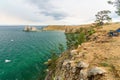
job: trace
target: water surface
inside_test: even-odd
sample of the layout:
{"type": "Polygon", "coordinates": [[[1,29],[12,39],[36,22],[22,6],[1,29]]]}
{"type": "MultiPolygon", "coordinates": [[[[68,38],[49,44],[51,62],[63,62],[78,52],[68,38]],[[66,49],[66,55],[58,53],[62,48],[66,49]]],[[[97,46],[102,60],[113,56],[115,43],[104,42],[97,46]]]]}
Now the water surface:
{"type": "Polygon", "coordinates": [[[0,80],[38,80],[38,79],[42,80],[44,78],[40,79],[42,76],[43,78],[45,66],[43,63],[49,58],[51,54],[50,53],[51,50],[55,50],[56,52],[58,51],[58,47],[60,43],[66,46],[66,41],[64,33],[59,31],[55,31],[39,32],[24,32],[22,31],[23,27],[21,26],[1,26],[0,29],[0,80]]]}

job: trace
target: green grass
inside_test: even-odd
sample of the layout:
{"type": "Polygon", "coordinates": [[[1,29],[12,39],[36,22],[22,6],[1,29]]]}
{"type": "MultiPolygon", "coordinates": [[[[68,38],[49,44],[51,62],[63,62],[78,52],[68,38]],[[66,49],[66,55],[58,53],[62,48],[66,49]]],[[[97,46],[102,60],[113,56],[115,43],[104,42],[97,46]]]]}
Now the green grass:
{"type": "Polygon", "coordinates": [[[89,40],[89,36],[90,36],[95,33],[95,30],[91,27],[89,28],[82,28],[78,29],[75,33],[66,33],[65,36],[66,34],[67,44],[68,49],[73,48],[77,48],[77,46],[82,44],[84,42],[89,40]]]}
{"type": "Polygon", "coordinates": [[[107,62],[103,62],[99,64],[102,66],[105,67],[110,67],[110,66],[107,62]]]}

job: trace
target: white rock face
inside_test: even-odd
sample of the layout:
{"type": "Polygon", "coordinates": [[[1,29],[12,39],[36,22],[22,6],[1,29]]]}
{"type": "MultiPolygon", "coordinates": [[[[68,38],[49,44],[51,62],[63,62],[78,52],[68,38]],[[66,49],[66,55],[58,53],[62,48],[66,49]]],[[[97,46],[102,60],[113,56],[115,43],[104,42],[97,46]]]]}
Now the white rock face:
{"type": "Polygon", "coordinates": [[[90,76],[94,76],[102,74],[105,74],[107,72],[105,70],[99,67],[97,67],[90,69],[88,72],[88,74],[89,78],[90,76]]]}

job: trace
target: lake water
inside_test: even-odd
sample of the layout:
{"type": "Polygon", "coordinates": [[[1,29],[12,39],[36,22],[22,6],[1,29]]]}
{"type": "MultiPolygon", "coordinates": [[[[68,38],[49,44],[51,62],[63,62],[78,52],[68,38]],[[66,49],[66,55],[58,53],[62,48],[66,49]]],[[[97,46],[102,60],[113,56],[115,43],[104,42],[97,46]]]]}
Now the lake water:
{"type": "MultiPolygon", "coordinates": [[[[58,48],[59,44],[63,44],[64,47],[66,47],[66,41],[64,33],[59,31],[55,31],[37,32],[24,32],[22,31],[24,27],[22,26],[0,26],[0,80],[43,80],[44,74],[45,76],[45,71],[44,71],[46,67],[44,64],[45,60],[46,62],[48,58],[49,59],[51,54],[50,53],[51,50],[56,50],[54,51],[58,52],[58,48]]],[[[40,28],[39,26],[38,28],[40,28]]]]}

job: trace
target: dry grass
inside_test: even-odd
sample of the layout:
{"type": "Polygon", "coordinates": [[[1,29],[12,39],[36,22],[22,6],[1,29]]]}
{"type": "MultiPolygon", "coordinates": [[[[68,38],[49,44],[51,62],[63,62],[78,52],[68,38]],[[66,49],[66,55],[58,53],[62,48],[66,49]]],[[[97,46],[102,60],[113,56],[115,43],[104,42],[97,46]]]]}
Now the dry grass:
{"type": "Polygon", "coordinates": [[[112,24],[101,26],[103,27],[102,30],[110,31],[111,30],[115,30],[119,28],[120,28],[120,23],[110,23],[112,24]]]}
{"type": "Polygon", "coordinates": [[[70,59],[75,62],[83,61],[87,63],[89,63],[89,67],[88,69],[92,67],[95,67],[96,66],[104,68],[107,72],[106,76],[105,74],[105,79],[101,79],[104,80],[120,80],[120,36],[116,37],[109,37],[107,36],[107,32],[111,30],[117,30],[115,29],[120,28],[120,23],[113,23],[109,25],[105,25],[98,29],[96,29],[96,33],[91,36],[91,38],[98,37],[94,40],[92,40],[88,42],[82,43],[82,45],[76,49],[78,52],[78,54],[73,55],[72,58],[69,58],[70,53],[69,51],[65,53],[64,52],[58,60],[57,63],[56,75],[62,75],[66,73],[62,72],[60,67],[62,67],[62,62],[66,59],[70,59]]]}

